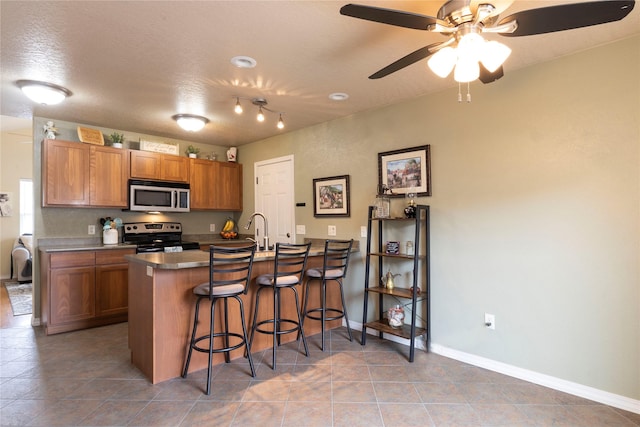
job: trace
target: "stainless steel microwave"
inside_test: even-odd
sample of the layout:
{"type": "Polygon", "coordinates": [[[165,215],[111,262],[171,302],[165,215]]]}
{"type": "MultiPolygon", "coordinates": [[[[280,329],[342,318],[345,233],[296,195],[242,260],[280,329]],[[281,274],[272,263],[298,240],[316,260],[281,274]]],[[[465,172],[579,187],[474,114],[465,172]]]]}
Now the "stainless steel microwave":
{"type": "Polygon", "coordinates": [[[190,212],[190,184],[171,182],[140,180],[129,180],[129,210],[133,211],[190,212]]]}

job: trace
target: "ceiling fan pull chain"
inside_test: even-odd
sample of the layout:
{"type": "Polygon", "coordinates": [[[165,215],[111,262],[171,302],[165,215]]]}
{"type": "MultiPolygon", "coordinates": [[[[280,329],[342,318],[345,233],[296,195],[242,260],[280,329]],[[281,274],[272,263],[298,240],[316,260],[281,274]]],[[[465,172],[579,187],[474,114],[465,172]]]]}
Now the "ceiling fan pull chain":
{"type": "Polygon", "coordinates": [[[461,87],[461,83],[459,82],[458,81],[459,85],[458,83],[459,88],[458,93],[458,102],[460,103],[462,102],[461,87]]]}
{"type": "Polygon", "coordinates": [[[467,102],[470,103],[471,101],[470,87],[470,83],[468,81],[467,84],[467,102]]]}

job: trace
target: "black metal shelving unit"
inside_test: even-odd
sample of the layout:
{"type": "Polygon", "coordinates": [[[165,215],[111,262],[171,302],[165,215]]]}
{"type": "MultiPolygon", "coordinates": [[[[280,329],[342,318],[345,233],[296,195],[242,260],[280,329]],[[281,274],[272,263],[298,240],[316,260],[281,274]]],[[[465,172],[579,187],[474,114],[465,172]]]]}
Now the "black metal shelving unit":
{"type": "Polygon", "coordinates": [[[405,338],[410,340],[410,349],[409,362],[413,362],[415,351],[415,337],[426,334],[426,340],[425,344],[428,348],[430,337],[430,290],[429,227],[429,206],[423,205],[416,205],[416,218],[376,218],[374,214],[376,207],[370,206],[368,212],[368,225],[365,274],[363,322],[361,343],[366,346],[366,328],[378,330],[381,338],[386,333],[405,338]],[[398,254],[388,254],[384,249],[386,227],[393,223],[412,223],[415,229],[414,238],[414,255],[398,254]],[[398,259],[413,263],[413,289],[422,288],[420,293],[413,292],[410,288],[396,287],[389,289],[381,285],[380,277],[384,275],[384,261],[389,259],[398,259]],[[384,310],[384,295],[411,300],[411,323],[398,328],[391,327],[383,316],[384,310]],[[420,301],[426,301],[426,328],[420,328],[416,326],[417,315],[416,304],[420,301]],[[378,314],[377,319],[368,322],[369,301],[371,294],[378,296],[378,314]],[[377,272],[371,278],[371,261],[376,258],[378,262],[377,272]],[[376,233],[377,247],[372,250],[372,241],[374,229],[376,223],[376,233]],[[423,278],[420,266],[421,262],[425,262],[423,278]]]}

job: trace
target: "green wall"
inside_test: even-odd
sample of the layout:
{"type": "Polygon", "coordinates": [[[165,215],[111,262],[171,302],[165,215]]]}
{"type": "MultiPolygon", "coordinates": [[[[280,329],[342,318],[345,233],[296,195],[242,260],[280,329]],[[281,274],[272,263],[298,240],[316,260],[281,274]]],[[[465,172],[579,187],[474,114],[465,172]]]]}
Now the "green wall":
{"type": "MultiPolygon", "coordinates": [[[[245,166],[245,183],[253,182],[252,162],[290,154],[295,156],[296,202],[306,202],[306,208],[296,208],[296,223],[306,225],[307,235],[325,237],[328,223],[337,225],[338,237],[359,238],[360,226],[366,224],[366,207],[374,198],[377,180],[377,152],[429,144],[432,151],[433,196],[418,201],[431,206],[432,334],[433,344],[639,400],[640,396],[640,211],[640,86],[640,37],[634,38],[515,72],[506,67],[506,77],[490,85],[471,84],[472,103],[457,103],[457,87],[392,106],[355,115],[240,147],[240,157],[245,166]],[[312,178],[350,174],[351,178],[351,218],[331,219],[313,218],[312,178]],[[484,312],[495,314],[497,327],[493,332],[483,326],[484,312]]],[[[360,322],[362,309],[363,256],[356,259],[347,284],[351,319],[360,322]]],[[[244,215],[252,211],[254,193],[252,186],[245,186],[244,215]]],[[[402,208],[402,200],[393,200],[392,210],[402,208]]]]}

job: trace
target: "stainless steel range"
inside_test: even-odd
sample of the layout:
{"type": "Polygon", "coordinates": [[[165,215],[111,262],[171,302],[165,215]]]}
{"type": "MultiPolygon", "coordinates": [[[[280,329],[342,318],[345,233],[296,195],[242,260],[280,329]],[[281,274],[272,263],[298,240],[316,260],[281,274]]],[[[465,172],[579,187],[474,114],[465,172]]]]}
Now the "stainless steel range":
{"type": "Polygon", "coordinates": [[[179,252],[183,250],[192,250],[201,248],[197,242],[182,242],[182,227],[181,223],[175,222],[138,222],[136,223],[127,223],[123,224],[124,233],[123,236],[124,243],[131,244],[136,244],[136,253],[159,252],[179,252]]]}

